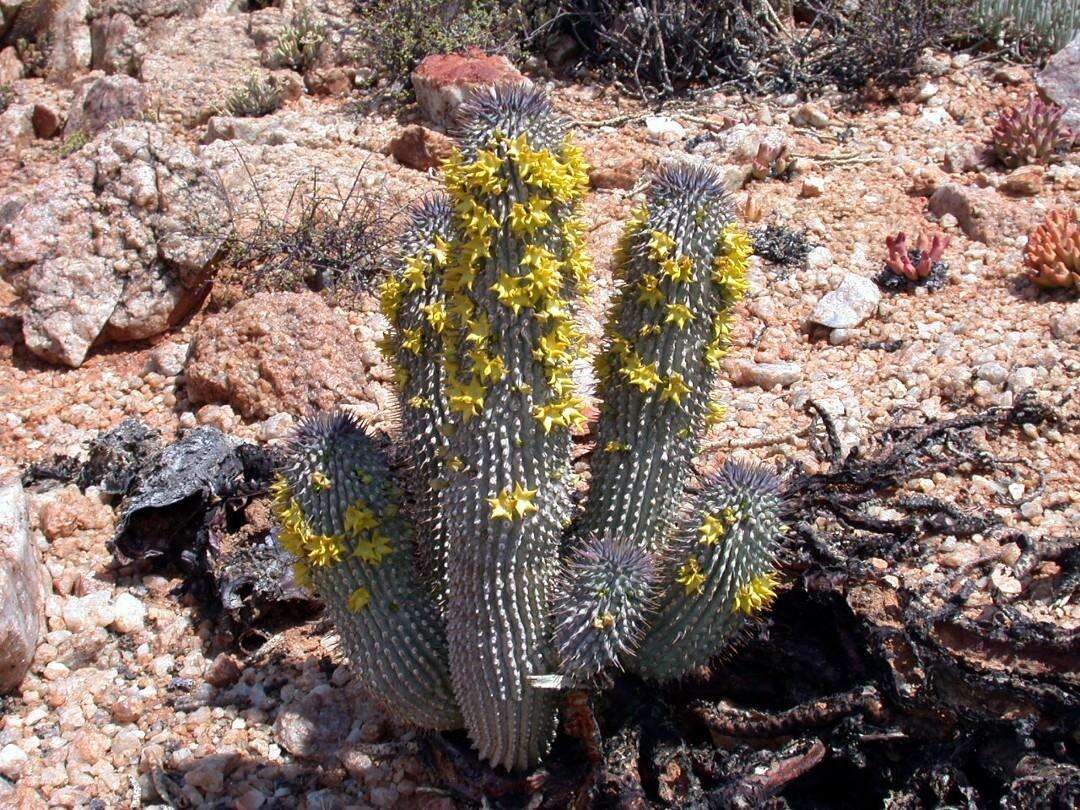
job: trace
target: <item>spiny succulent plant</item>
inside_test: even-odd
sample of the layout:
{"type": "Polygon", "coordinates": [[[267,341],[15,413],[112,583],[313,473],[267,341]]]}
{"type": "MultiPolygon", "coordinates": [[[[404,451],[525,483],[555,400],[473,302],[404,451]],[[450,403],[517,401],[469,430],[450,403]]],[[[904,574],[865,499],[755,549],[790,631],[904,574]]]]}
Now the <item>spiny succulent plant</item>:
{"type": "Polygon", "coordinates": [[[446,556],[445,527],[440,519],[439,492],[445,485],[444,471],[449,425],[449,409],[442,390],[446,379],[443,361],[443,332],[445,328],[445,307],[441,270],[447,266],[454,233],[454,215],[452,203],[446,195],[428,197],[410,211],[409,223],[401,237],[397,266],[382,286],[383,310],[390,320],[391,332],[382,346],[384,354],[392,359],[401,406],[402,435],[411,456],[411,491],[415,499],[414,516],[424,527],[427,540],[418,549],[426,579],[442,596],[446,556]]]}
{"type": "Polygon", "coordinates": [[[414,211],[402,240],[401,256],[383,289],[383,309],[392,327],[383,348],[394,368],[401,401],[407,495],[401,492],[380,444],[351,421],[327,416],[303,423],[274,494],[283,540],[323,597],[365,684],[401,718],[431,729],[463,725],[483,759],[512,770],[537,764],[555,735],[557,688],[569,684],[596,685],[605,668],[634,666],[650,678],[678,677],[688,664],[715,656],[742,621],[729,620],[733,604],[741,616],[764,607],[773,589],[768,566],[778,531],[776,483],[763,473],[732,467],[694,501],[691,520],[728,519],[711,544],[691,553],[674,521],[697,442],[719,406],[710,399],[717,366],[726,349],[732,306],[744,290],[749,237],[735,222],[716,173],[704,167],[671,166],[654,176],[645,206],[630,219],[617,263],[622,288],[608,321],[606,346],[597,361],[602,400],[587,504],[572,525],[571,433],[585,422],[585,406],[570,377],[584,343],[571,318],[590,276],[577,209],[587,184],[585,165],[543,93],[525,87],[505,87],[475,95],[463,106],[459,149],[444,167],[448,196],[429,199],[414,211]],[[680,602],[671,596],[674,583],[687,594],[680,602]],[[680,628],[694,629],[693,644],[681,637],[680,628]],[[700,569],[687,581],[691,555],[700,569]],[[709,618],[708,610],[723,611],[723,623],[709,618]],[[684,582],[703,583],[691,595],[684,582]]]}
{"type": "Polygon", "coordinates": [[[1080,290],[1080,222],[1076,208],[1070,211],[1059,209],[1050,212],[1043,223],[1038,226],[1030,236],[1025,253],[1025,264],[1030,270],[1028,278],[1035,284],[1044,288],[1060,288],[1080,290]]]}
{"type": "Polygon", "coordinates": [[[763,468],[726,464],[715,477],[705,483],[679,526],[673,555],[676,567],[659,601],[659,606],[634,660],[637,671],[648,678],[662,681],[680,677],[705,664],[745,626],[747,620],[772,602],[778,583],[773,570],[776,537],[781,531],[779,485],[775,476],[763,468]]]}
{"type": "Polygon", "coordinates": [[[379,446],[353,418],[341,413],[307,418],[299,426],[273,490],[273,507],[281,527],[278,541],[301,561],[296,564],[296,581],[312,584],[322,596],[364,685],[394,717],[413,724],[440,729],[458,728],[460,719],[450,686],[444,635],[432,596],[417,587],[413,576],[412,531],[401,510],[402,493],[391,475],[389,464],[379,446]]]}
{"type": "Polygon", "coordinates": [[[584,681],[613,666],[619,666],[635,653],[655,602],[655,589],[659,571],[654,555],[630,538],[588,538],[571,553],[566,563],[565,579],[555,610],[557,625],[554,641],[561,663],[561,672],[577,681],[584,681]]]}
{"type": "Polygon", "coordinates": [[[990,144],[996,157],[1003,166],[1011,169],[1033,163],[1046,164],[1060,160],[1061,156],[1071,150],[1075,143],[1075,134],[1062,122],[1063,108],[1031,96],[1024,106],[1010,109],[1001,113],[991,135],[990,144]]]}
{"type": "Polygon", "coordinates": [[[730,202],[716,173],[701,166],[680,165],[661,171],[653,180],[647,205],[634,214],[625,232],[614,272],[623,284],[606,326],[607,348],[597,357],[598,394],[603,403],[597,430],[597,449],[592,466],[592,486],[581,522],[583,532],[602,537],[628,536],[652,551],[661,547],[696,445],[710,415],[718,415],[719,405],[710,400],[713,379],[727,350],[732,321],[731,306],[746,292],[745,262],[752,250],[747,233],[733,221],[730,202]]]}

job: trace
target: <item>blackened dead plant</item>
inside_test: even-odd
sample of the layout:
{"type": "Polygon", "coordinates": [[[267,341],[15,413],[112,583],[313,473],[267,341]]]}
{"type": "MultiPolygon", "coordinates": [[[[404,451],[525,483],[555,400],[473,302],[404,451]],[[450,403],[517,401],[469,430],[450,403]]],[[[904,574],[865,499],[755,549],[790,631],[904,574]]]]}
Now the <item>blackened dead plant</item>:
{"type": "Polygon", "coordinates": [[[962,14],[963,0],[862,0],[856,4],[833,0],[671,0],[574,0],[566,4],[564,23],[582,46],[587,61],[603,69],[639,96],[658,100],[698,89],[726,86],[753,93],[782,93],[823,89],[827,84],[851,91],[870,83],[887,86],[906,82],[914,76],[921,51],[939,46],[968,27],[962,14]]]}
{"type": "Polygon", "coordinates": [[[912,495],[905,485],[915,478],[974,474],[1014,476],[1025,463],[994,454],[1001,437],[1029,425],[1075,430],[1076,416],[1064,412],[1065,401],[1048,406],[1027,391],[1011,405],[935,421],[896,425],[843,457],[837,427],[824,408],[808,403],[819,421],[824,471],[790,470],[785,484],[790,538],[785,567],[790,578],[770,617],[729,656],[676,686],[659,689],[622,674],[607,693],[572,692],[564,703],[564,730],[544,771],[507,777],[479,767],[466,746],[444,736],[427,738],[424,752],[444,788],[469,802],[533,801],[531,806],[588,808],[1003,807],[1028,810],[1074,806],[1080,789],[1073,730],[1080,719],[1080,693],[1072,661],[1078,634],[1029,612],[1038,600],[1075,601],[1080,580],[1080,537],[1032,537],[1002,530],[994,513],[973,511],[934,495],[912,495]],[[969,538],[976,534],[1018,544],[1022,553],[1006,568],[1019,582],[1048,567],[1060,573],[1041,579],[1042,597],[1024,583],[1019,593],[1004,593],[993,584],[990,570],[1001,566],[999,554],[989,554],[957,569],[941,569],[936,585],[909,575],[931,562],[930,535],[969,538]],[[980,588],[989,592],[988,606],[973,611],[968,600],[980,588]]]}

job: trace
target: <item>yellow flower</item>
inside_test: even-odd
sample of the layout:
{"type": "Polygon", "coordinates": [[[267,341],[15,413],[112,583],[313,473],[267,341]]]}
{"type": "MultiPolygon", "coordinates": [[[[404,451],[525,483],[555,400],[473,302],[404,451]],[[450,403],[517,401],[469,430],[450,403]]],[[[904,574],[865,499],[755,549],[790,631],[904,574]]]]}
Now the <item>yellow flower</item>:
{"type": "Polygon", "coordinates": [[[665,323],[674,323],[678,329],[684,328],[687,323],[695,319],[695,315],[686,304],[680,303],[669,303],[666,307],[667,314],[665,318],[665,323]]]}
{"type": "Polygon", "coordinates": [[[379,522],[374,513],[363,500],[357,500],[347,508],[344,517],[344,526],[347,533],[352,536],[360,535],[379,526],[379,522]]]}
{"type": "Polygon", "coordinates": [[[343,538],[337,535],[320,535],[312,534],[305,538],[304,543],[306,556],[313,565],[326,567],[338,563],[344,555],[345,548],[343,538]]]}
{"type": "Polygon", "coordinates": [[[740,613],[750,616],[768,607],[776,596],[776,589],[779,583],[774,573],[770,572],[755,577],[741,587],[735,596],[731,612],[740,613]]]}
{"type": "Polygon", "coordinates": [[[620,371],[627,379],[629,383],[644,393],[655,389],[660,380],[656,363],[644,364],[636,353],[631,353],[625,360],[624,366],[620,371]]]}
{"type": "Polygon", "coordinates": [[[486,390],[478,380],[474,380],[466,384],[456,380],[447,385],[448,403],[449,409],[453,412],[462,414],[465,421],[482,412],[486,390]]]}
{"type": "Polygon", "coordinates": [[[702,592],[706,577],[702,574],[700,564],[696,557],[692,557],[680,567],[676,581],[684,586],[687,595],[696,595],[702,592]]]}
{"type": "Polygon", "coordinates": [[[424,256],[420,255],[415,255],[406,259],[403,273],[402,274],[402,281],[408,292],[413,292],[426,289],[426,275],[428,271],[427,263],[424,256]]]}
{"type": "Polygon", "coordinates": [[[436,267],[442,267],[447,263],[449,255],[450,247],[449,243],[440,237],[436,237],[433,244],[428,249],[428,254],[436,267]]]}
{"type": "Polygon", "coordinates": [[[648,306],[653,307],[657,306],[665,300],[665,295],[659,286],[659,280],[655,275],[649,274],[644,274],[639,283],[638,303],[644,303],[648,306]]]}
{"type": "Polygon", "coordinates": [[[694,277],[694,267],[692,257],[683,255],[676,258],[669,258],[659,263],[661,271],[675,282],[686,283],[693,281],[694,277]]]}
{"type": "Polygon", "coordinates": [[[708,409],[705,416],[705,421],[707,425],[713,425],[721,423],[726,415],[727,411],[727,407],[722,403],[712,399],[708,404],[708,409]]]}
{"type": "Polygon", "coordinates": [[[490,289],[495,292],[500,303],[512,309],[516,316],[523,307],[531,305],[532,299],[527,289],[523,284],[524,279],[503,273],[490,289]]]}
{"type": "Polygon", "coordinates": [[[358,613],[368,606],[371,600],[371,596],[369,591],[365,587],[361,586],[354,590],[348,598],[347,603],[348,610],[353,613],[358,613]]]}
{"type": "Polygon", "coordinates": [[[661,401],[666,401],[671,400],[677,405],[681,405],[681,398],[692,391],[685,383],[682,375],[676,372],[671,374],[661,391],[661,401]]]}
{"type": "Polygon", "coordinates": [[[528,207],[519,202],[513,203],[510,214],[511,231],[517,236],[530,235],[535,231],[549,224],[552,220],[547,212],[552,200],[535,197],[528,201],[528,207]]]}
{"type": "Polygon", "coordinates": [[[650,235],[649,244],[650,258],[656,261],[660,261],[671,255],[675,245],[674,239],[670,236],[659,230],[653,230],[650,235]]]}
{"type": "Polygon", "coordinates": [[[377,565],[393,550],[386,536],[378,532],[372,532],[370,537],[361,538],[357,540],[354,551],[355,556],[372,565],[377,565]]]}
{"type": "Polygon", "coordinates": [[[466,327],[468,331],[465,340],[471,343],[477,343],[481,345],[485,342],[490,335],[490,324],[486,316],[482,314],[477,318],[467,320],[466,327]]]}
{"type": "Polygon", "coordinates": [[[421,354],[421,348],[422,330],[419,327],[410,329],[403,329],[402,336],[401,347],[417,355],[421,354]]]}
{"type": "Polygon", "coordinates": [[[399,281],[393,276],[388,276],[382,283],[380,294],[380,308],[385,317],[392,323],[395,323],[397,318],[403,293],[402,287],[399,281]]]}
{"type": "Polygon", "coordinates": [[[534,408],[533,415],[543,425],[545,433],[549,433],[554,425],[570,429],[584,424],[586,420],[582,408],[584,404],[580,398],[570,395],[563,399],[557,400],[546,405],[534,408]]]}
{"type": "Polygon", "coordinates": [[[311,481],[314,488],[323,492],[332,486],[332,481],[325,473],[320,470],[316,470],[311,475],[311,481]]]}
{"type": "Polygon", "coordinates": [[[491,356],[481,349],[477,349],[468,353],[473,362],[473,372],[483,381],[489,383],[497,382],[503,379],[506,373],[505,364],[501,356],[491,356]]]}
{"type": "Polygon", "coordinates": [[[412,408],[421,409],[430,408],[432,404],[430,400],[417,394],[409,400],[408,403],[412,408]]]}
{"type": "Polygon", "coordinates": [[[442,333],[445,327],[447,317],[446,306],[442,301],[435,301],[426,305],[422,308],[429,323],[436,333],[442,333]]]}
{"type": "Polygon", "coordinates": [[[603,447],[605,453],[629,451],[630,449],[630,445],[624,442],[610,441],[603,447]]]}
{"type": "Polygon", "coordinates": [[[726,532],[727,525],[723,519],[714,515],[706,514],[702,523],[699,527],[699,531],[701,535],[700,543],[711,546],[717,544],[723,537],[726,532]]]}
{"type": "Polygon", "coordinates": [[[498,496],[487,498],[492,511],[491,515],[492,519],[514,520],[539,510],[533,501],[538,489],[529,490],[517,483],[513,488],[506,488],[498,496]]]}

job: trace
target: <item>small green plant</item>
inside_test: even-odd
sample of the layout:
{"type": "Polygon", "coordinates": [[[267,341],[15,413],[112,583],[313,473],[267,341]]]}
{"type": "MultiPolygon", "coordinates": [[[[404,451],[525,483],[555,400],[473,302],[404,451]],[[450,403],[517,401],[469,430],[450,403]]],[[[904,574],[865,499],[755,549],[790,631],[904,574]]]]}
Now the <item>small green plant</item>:
{"type": "Polygon", "coordinates": [[[357,0],[356,7],[361,17],[364,38],[359,47],[368,55],[378,74],[391,82],[406,83],[412,70],[429,54],[460,52],[475,48],[487,52],[513,53],[516,48],[516,37],[511,30],[511,20],[494,0],[462,0],[453,4],[438,0],[357,0]]]}
{"type": "Polygon", "coordinates": [[[51,32],[46,32],[32,40],[20,37],[16,39],[14,47],[19,60],[23,66],[23,73],[26,78],[43,78],[48,70],[48,63],[53,44],[53,36],[51,32]]]}
{"type": "Polygon", "coordinates": [[[61,157],[66,157],[82,149],[90,140],[88,133],[83,130],[77,130],[63,140],[59,148],[59,153],[61,157]]]}
{"type": "Polygon", "coordinates": [[[976,0],[974,12],[975,21],[984,34],[1000,43],[1014,43],[1020,51],[1036,55],[1054,52],[1064,47],[1080,30],[1080,5],[1074,0],[976,0]]]}
{"type": "Polygon", "coordinates": [[[712,398],[716,373],[727,349],[734,303],[745,293],[749,237],[735,221],[719,174],[705,166],[671,165],[653,176],[646,203],[630,217],[616,262],[622,286],[609,314],[605,345],[596,360],[601,406],[588,498],[574,521],[571,433],[585,424],[585,406],[570,373],[584,351],[572,315],[591,280],[579,207],[587,184],[586,166],[544,94],[534,89],[511,87],[475,95],[464,104],[461,147],[444,167],[448,195],[428,200],[413,211],[396,266],[383,288],[383,309],[392,329],[382,349],[395,368],[409,471],[393,474],[386,444],[343,415],[306,419],[289,449],[273,494],[283,545],[300,559],[297,570],[322,596],[367,689],[401,720],[437,730],[464,727],[483,759],[511,770],[533,766],[544,756],[556,731],[557,689],[598,684],[597,676],[612,668],[629,668],[654,681],[676,680],[714,657],[772,600],[777,586],[772,558],[781,532],[779,482],[766,470],[729,464],[680,509],[698,442],[723,408],[712,398]]]}
{"type": "Polygon", "coordinates": [[[275,57],[277,64],[291,69],[303,74],[317,62],[322,46],[326,39],[326,31],[324,23],[316,18],[306,7],[295,15],[290,24],[279,35],[275,49],[275,57]]]}
{"type": "Polygon", "coordinates": [[[223,112],[234,117],[261,117],[277,111],[283,103],[283,95],[281,87],[275,78],[270,76],[263,77],[253,73],[242,86],[235,91],[223,105],[223,112]]]}
{"type": "Polygon", "coordinates": [[[0,87],[0,114],[7,110],[14,98],[14,90],[10,84],[2,84],[0,87]]]}

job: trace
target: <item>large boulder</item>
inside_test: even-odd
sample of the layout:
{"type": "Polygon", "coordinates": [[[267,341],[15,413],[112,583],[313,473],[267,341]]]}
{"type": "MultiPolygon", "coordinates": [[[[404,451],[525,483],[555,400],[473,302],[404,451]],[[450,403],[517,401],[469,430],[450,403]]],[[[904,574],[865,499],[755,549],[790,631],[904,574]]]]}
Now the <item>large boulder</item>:
{"type": "Polygon", "coordinates": [[[139,123],[108,130],[67,160],[27,193],[0,201],[0,271],[9,276],[21,299],[23,337],[30,351],[48,361],[80,366],[92,345],[101,340],[140,340],[162,333],[189,313],[206,291],[216,258],[232,228],[225,195],[216,177],[203,162],[158,125],[139,123]]]}
{"type": "Polygon", "coordinates": [[[185,371],[189,398],[194,403],[228,403],[239,414],[252,419],[264,419],[282,411],[298,415],[368,399],[364,391],[369,382],[361,344],[353,337],[347,318],[327,306],[315,293],[260,293],[204,323],[193,341],[185,371]]]}
{"type": "Polygon", "coordinates": [[[1080,33],[1078,33],[1069,44],[1051,58],[1045,67],[1036,77],[1036,84],[1043,95],[1066,109],[1063,119],[1074,131],[1080,132],[1080,33]]]}
{"type": "Polygon", "coordinates": [[[476,50],[465,54],[436,54],[426,57],[412,73],[411,80],[420,108],[429,123],[444,130],[452,128],[454,121],[454,114],[469,91],[498,85],[526,83],[527,79],[514,67],[506,57],[500,55],[486,56],[476,50]]]}
{"type": "Polygon", "coordinates": [[[144,87],[138,80],[126,75],[112,75],[106,76],[88,77],[76,85],[64,131],[66,137],[81,132],[92,137],[116,122],[123,120],[134,120],[142,118],[148,106],[148,98],[144,87]]]}
{"type": "Polygon", "coordinates": [[[29,532],[26,500],[17,471],[12,468],[0,466],[0,693],[6,693],[18,687],[29,668],[44,629],[45,574],[29,532]]]}
{"type": "Polygon", "coordinates": [[[202,125],[213,115],[219,112],[233,94],[243,87],[252,74],[261,72],[259,53],[248,34],[245,14],[215,16],[210,23],[204,19],[174,19],[155,36],[152,47],[147,47],[141,62],[140,73],[155,103],[155,110],[162,120],[180,121],[186,128],[202,125]],[[206,65],[207,69],[178,69],[178,65],[206,65]]]}

